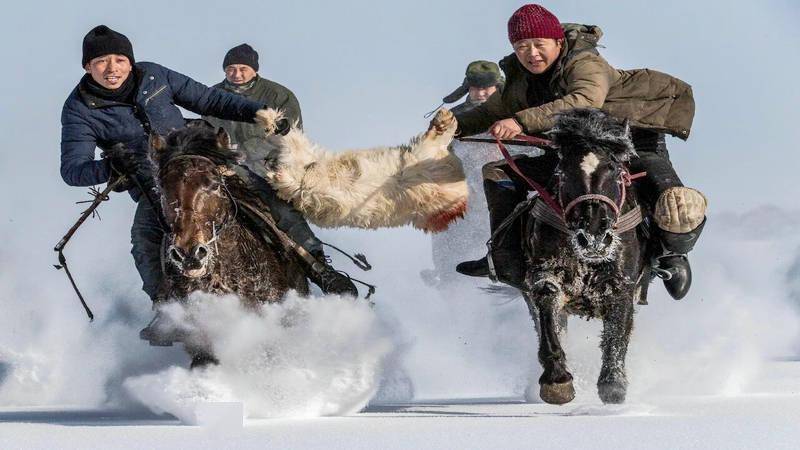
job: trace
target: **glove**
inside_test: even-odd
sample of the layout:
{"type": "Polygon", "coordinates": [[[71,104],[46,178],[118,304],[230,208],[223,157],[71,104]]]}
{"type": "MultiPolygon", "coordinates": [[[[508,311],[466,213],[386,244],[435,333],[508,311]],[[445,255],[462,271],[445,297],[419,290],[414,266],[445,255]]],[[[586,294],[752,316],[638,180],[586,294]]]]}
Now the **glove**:
{"type": "Polygon", "coordinates": [[[135,187],[133,178],[137,172],[138,166],[138,160],[137,156],[122,144],[118,143],[101,153],[101,157],[108,161],[111,171],[108,182],[109,184],[126,175],[127,179],[112,189],[116,192],[124,192],[135,187]]]}
{"type": "Polygon", "coordinates": [[[124,144],[119,143],[114,145],[110,148],[105,150],[101,153],[101,157],[108,160],[112,167],[115,171],[124,174],[135,174],[137,171],[139,163],[139,158],[136,154],[125,147],[124,144]]]}

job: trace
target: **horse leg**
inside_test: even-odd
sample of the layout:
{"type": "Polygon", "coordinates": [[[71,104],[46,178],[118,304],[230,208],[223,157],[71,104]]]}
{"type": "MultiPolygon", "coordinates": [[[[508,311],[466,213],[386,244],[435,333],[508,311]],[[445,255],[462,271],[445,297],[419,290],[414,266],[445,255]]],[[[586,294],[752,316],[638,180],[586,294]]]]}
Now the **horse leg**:
{"type": "Polygon", "coordinates": [[[538,357],[544,371],[539,380],[540,388],[540,398],[544,401],[551,404],[564,404],[574,399],[575,393],[572,381],[574,377],[567,371],[565,354],[559,342],[559,331],[561,312],[560,299],[561,293],[557,286],[546,281],[533,296],[536,300],[535,305],[531,298],[527,299],[529,310],[536,326],[539,337],[539,348],[538,357]]]}
{"type": "Polygon", "coordinates": [[[602,355],[602,367],[597,384],[599,396],[604,403],[610,403],[619,404],[625,401],[627,386],[627,378],[625,372],[625,360],[632,328],[634,307],[630,297],[624,295],[619,297],[623,301],[616,301],[608,307],[603,317],[603,330],[601,343],[602,355]]]}

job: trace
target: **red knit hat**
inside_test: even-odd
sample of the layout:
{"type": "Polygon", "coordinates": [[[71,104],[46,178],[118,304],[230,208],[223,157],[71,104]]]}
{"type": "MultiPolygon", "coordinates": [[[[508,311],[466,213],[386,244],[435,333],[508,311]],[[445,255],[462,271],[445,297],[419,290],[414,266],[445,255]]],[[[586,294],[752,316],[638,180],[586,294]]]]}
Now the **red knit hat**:
{"type": "Polygon", "coordinates": [[[565,37],[563,29],[558,18],[545,8],[537,4],[527,4],[517,9],[508,21],[508,33],[509,39],[512,44],[522,39],[541,38],[561,39],[565,37]]]}

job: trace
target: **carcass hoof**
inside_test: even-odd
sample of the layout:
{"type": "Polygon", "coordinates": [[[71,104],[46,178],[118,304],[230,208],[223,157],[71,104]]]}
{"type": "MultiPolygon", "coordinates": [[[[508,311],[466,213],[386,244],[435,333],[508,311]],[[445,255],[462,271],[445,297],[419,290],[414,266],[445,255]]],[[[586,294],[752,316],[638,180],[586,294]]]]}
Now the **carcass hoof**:
{"type": "Polygon", "coordinates": [[[540,398],[546,403],[559,405],[567,403],[573,400],[575,396],[575,391],[571,380],[563,383],[540,384],[540,398]]]}
{"type": "Polygon", "coordinates": [[[606,382],[598,383],[598,394],[603,403],[608,404],[620,404],[625,402],[627,387],[626,383],[619,381],[608,381],[606,382]]]}

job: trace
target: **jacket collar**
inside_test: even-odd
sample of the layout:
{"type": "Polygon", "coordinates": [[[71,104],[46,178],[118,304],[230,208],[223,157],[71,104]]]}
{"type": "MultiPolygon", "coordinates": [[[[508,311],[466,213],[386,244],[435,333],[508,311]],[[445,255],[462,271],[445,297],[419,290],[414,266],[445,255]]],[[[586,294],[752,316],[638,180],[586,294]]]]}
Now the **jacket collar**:
{"type": "Polygon", "coordinates": [[[236,85],[227,81],[225,78],[219,85],[226,91],[238,94],[245,95],[254,88],[260,79],[260,75],[256,74],[256,76],[249,82],[242,85],[236,85]]]}
{"type": "MultiPolygon", "coordinates": [[[[133,105],[121,102],[111,101],[94,95],[89,92],[79,82],[78,87],[79,97],[88,108],[93,109],[115,106],[131,106],[133,105]]],[[[134,87],[134,91],[138,90],[142,82],[144,74],[142,69],[135,65],[134,66],[133,71],[135,71],[137,86],[134,87]]],[[[134,96],[135,99],[138,95],[138,91],[134,96]]]]}

